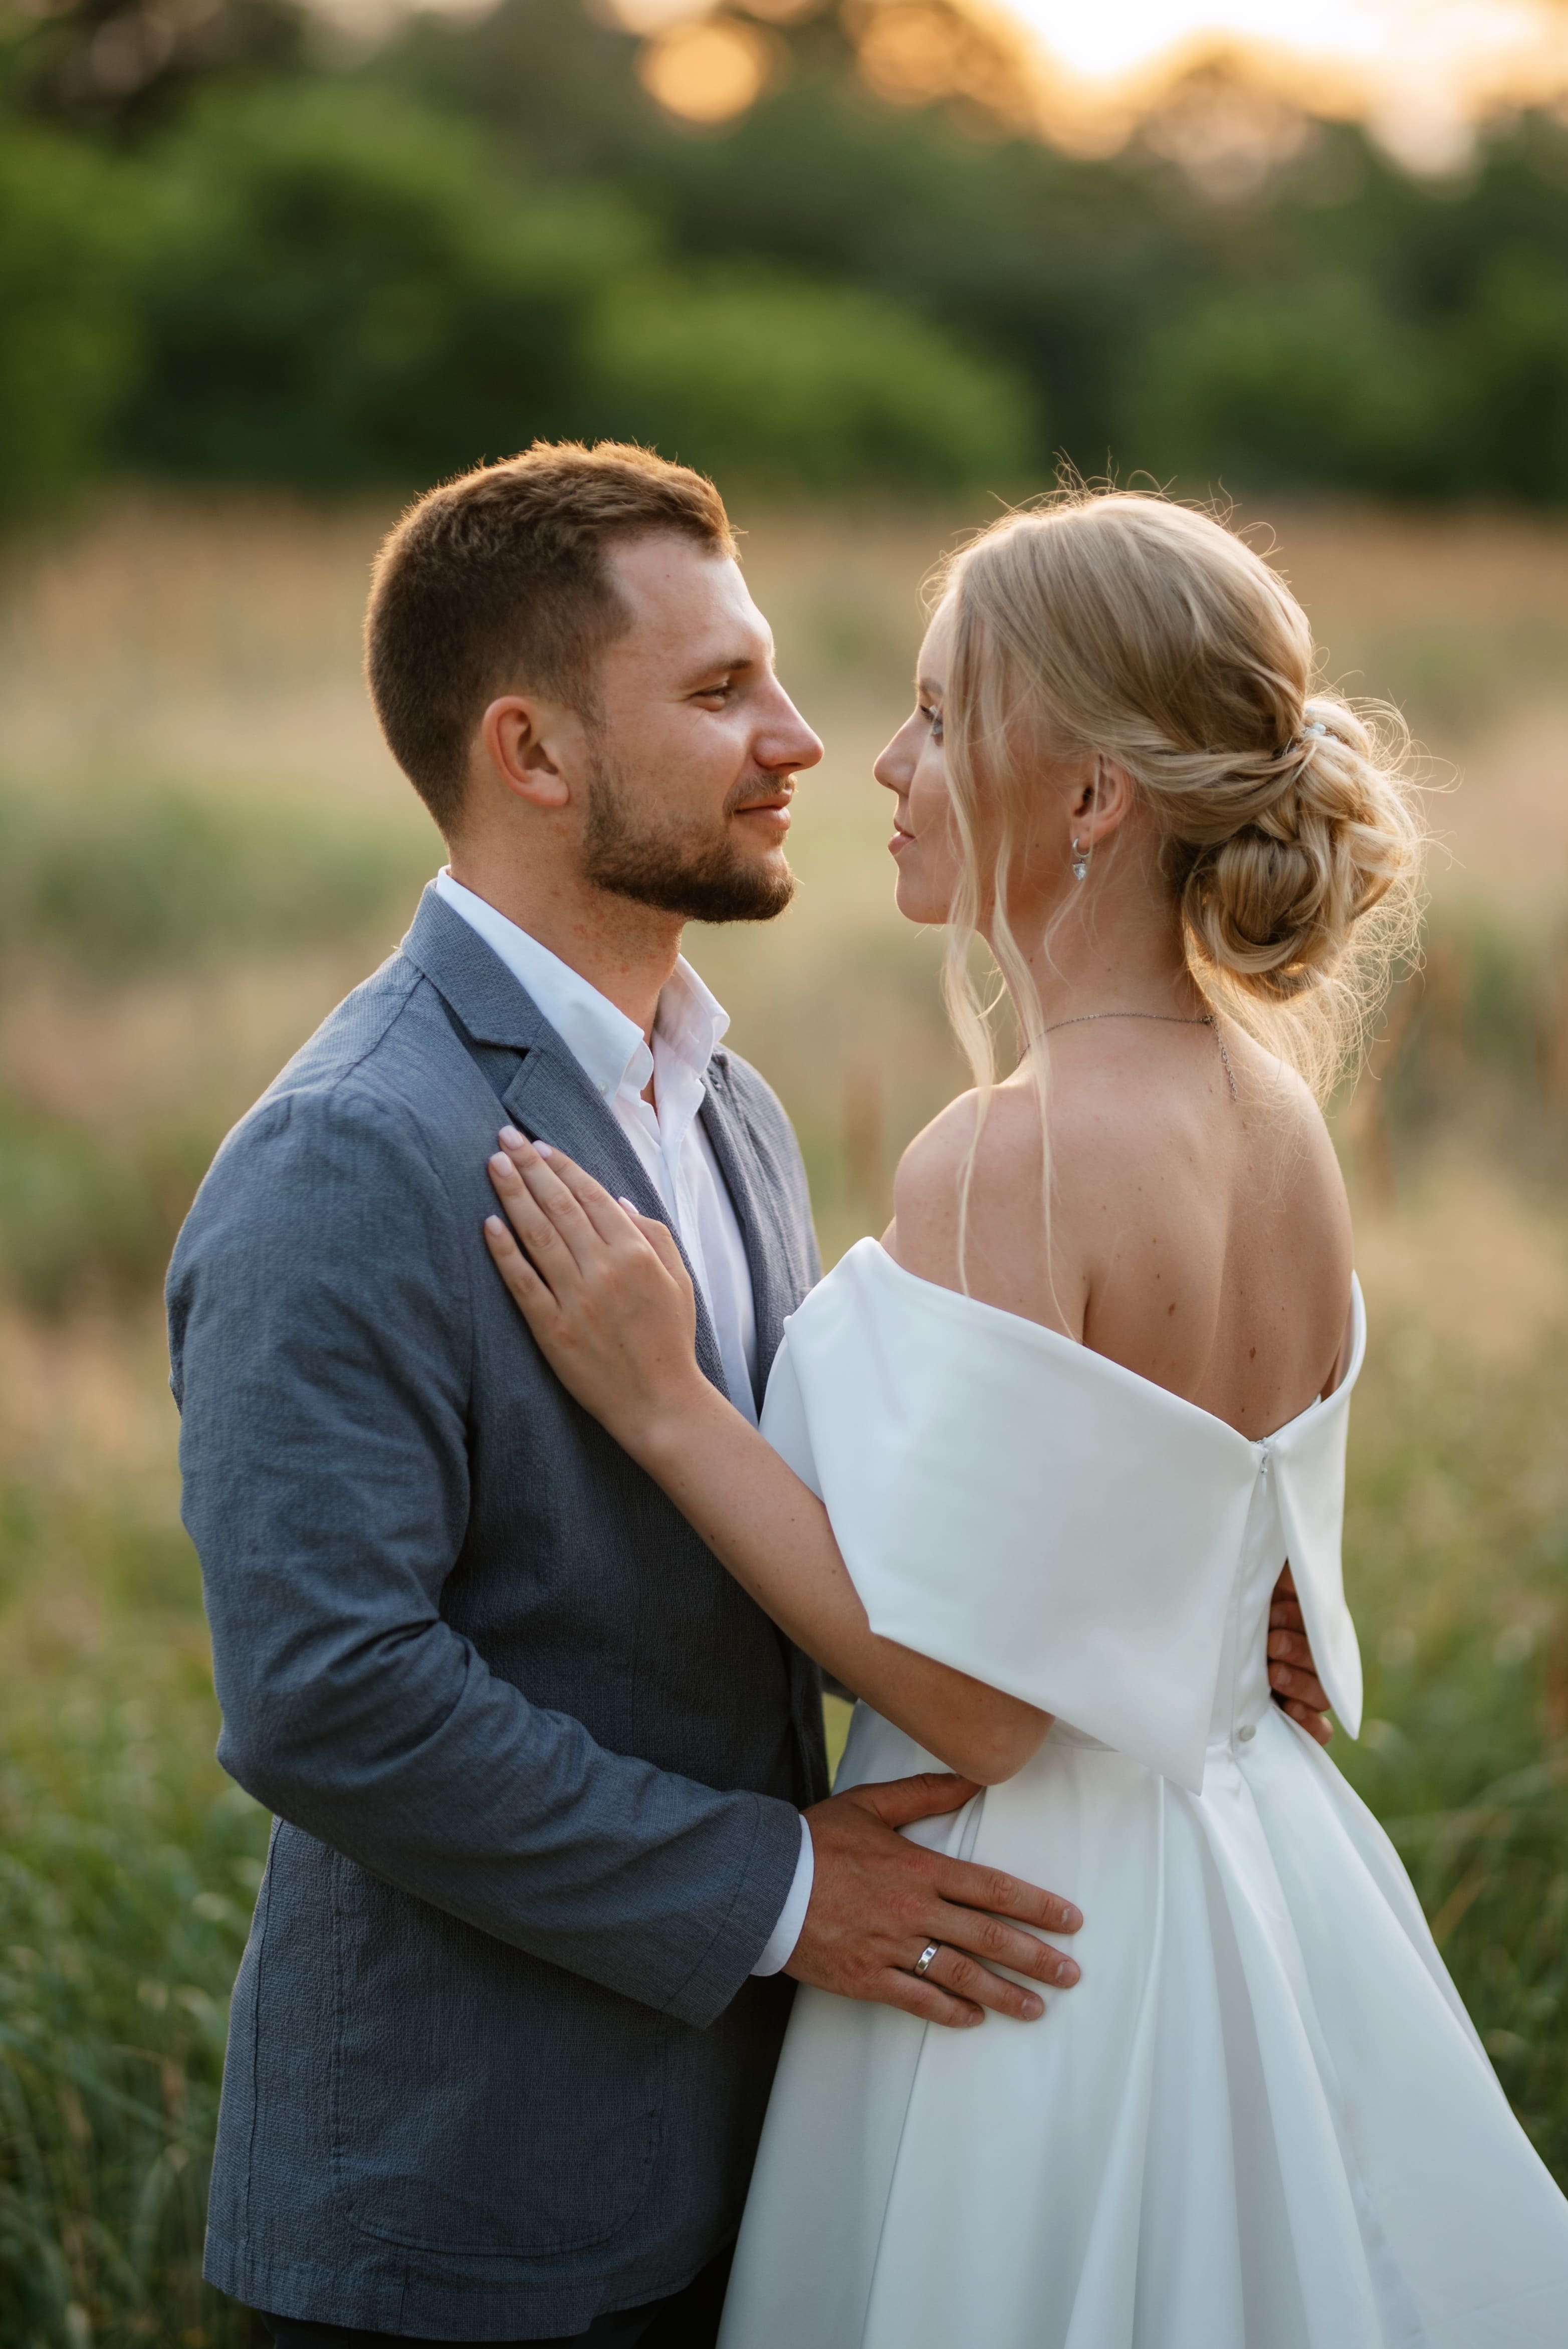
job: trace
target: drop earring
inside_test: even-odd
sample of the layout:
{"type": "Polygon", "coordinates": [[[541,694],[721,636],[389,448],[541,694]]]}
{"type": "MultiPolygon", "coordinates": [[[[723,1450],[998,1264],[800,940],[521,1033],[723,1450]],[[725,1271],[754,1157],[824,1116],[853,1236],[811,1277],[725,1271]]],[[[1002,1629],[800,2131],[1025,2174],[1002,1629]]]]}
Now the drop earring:
{"type": "Polygon", "coordinates": [[[1075,834],[1072,839],[1072,859],[1071,869],[1075,882],[1081,883],[1088,877],[1092,843],[1086,847],[1081,844],[1075,834]]]}

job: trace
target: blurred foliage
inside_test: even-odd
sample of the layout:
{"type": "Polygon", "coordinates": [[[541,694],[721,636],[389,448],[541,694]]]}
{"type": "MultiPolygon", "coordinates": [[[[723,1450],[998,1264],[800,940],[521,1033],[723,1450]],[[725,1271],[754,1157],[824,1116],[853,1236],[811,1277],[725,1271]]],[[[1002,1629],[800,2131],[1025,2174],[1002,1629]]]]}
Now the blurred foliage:
{"type": "MultiPolygon", "coordinates": [[[[102,1507],[64,1506],[39,1489],[0,1485],[0,1596],[24,1587],[47,1558],[52,1581],[86,1605],[78,1577],[90,1570],[95,1607],[111,1610],[116,1636],[94,1661],[77,1655],[67,1699],[51,1678],[46,1696],[13,1668],[7,1674],[0,1765],[0,2344],[6,2349],[265,2349],[262,2328],[201,2282],[201,2245],[230,1992],[266,1848],[267,1816],[216,1769],[210,1676],[184,1539],[102,1507]]],[[[57,1629],[96,1647],[96,1615],[57,1629]]]]}
{"type": "Polygon", "coordinates": [[[119,409],[136,379],[139,337],[127,288],[137,249],[121,209],[116,173],[97,153],[77,142],[13,123],[0,129],[0,525],[47,509],[70,490],[81,470],[97,466],[119,409]]]}
{"type": "Polygon", "coordinates": [[[428,867],[428,844],[420,828],[397,829],[366,819],[350,807],[203,799],[175,791],[145,792],[84,807],[67,799],[0,791],[0,950],[9,957],[59,955],[78,974],[102,982],[262,947],[283,949],[350,933],[418,886],[428,867]]]}
{"type": "Polygon", "coordinates": [[[859,288],[820,285],[772,270],[729,266],[705,271],[691,280],[651,277],[629,298],[607,306],[593,350],[605,393],[603,414],[634,418],[636,435],[667,450],[700,450],[704,464],[727,481],[741,480],[761,490],[940,485],[948,480],[1014,479],[1023,471],[1031,446],[1026,398],[1004,372],[983,367],[885,296],[859,288]]]}
{"type": "Polygon", "coordinates": [[[1394,497],[1568,501],[1568,124],[1542,112],[1491,129],[1459,176],[1414,179],[1351,126],[1290,120],[1239,156],[1226,142],[1251,99],[1212,67],[1191,77],[1119,158],[1084,161],[1023,135],[974,101],[892,106],[857,73],[854,41],[882,0],[758,26],[776,70],[739,121],[699,133],[663,114],[637,78],[638,42],[571,0],[501,0],[487,13],[415,16],[356,50],[289,0],[0,0],[0,285],[10,327],[0,368],[5,511],[41,505],[93,465],[306,485],[410,484],[550,433],[644,436],[745,486],[848,490],[862,482],[1024,484],[1059,450],[1079,467],[1252,492],[1324,485],[1394,497]]]}
{"type": "MultiPolygon", "coordinates": [[[[103,986],[258,951],[276,954],[353,935],[411,903],[429,862],[423,832],[356,819],[355,811],[207,800],[175,792],[133,793],[90,810],[21,792],[0,794],[0,974],[53,965],[81,984],[103,986]]],[[[31,1310],[51,1315],[87,1304],[119,1304],[159,1288],[175,1235],[221,1134],[204,1121],[181,1120],[128,1133],[122,1123],[88,1125],[12,1098],[0,1086],[0,1289],[31,1310]]]]}
{"type": "Polygon", "coordinates": [[[1386,1329],[1357,1397],[1347,1500],[1346,1581],[1355,1601],[1367,1671],[1367,1718],[1357,1747],[1336,1740],[1335,1759],[1385,1825],[1407,1865],[1438,1941],[1516,2110],[1561,2182],[1568,2179],[1568,1520],[1541,1511],[1537,1499],[1543,1454],[1561,1443],[1562,1350],[1500,1380],[1496,1369],[1412,1326],[1386,1329]]]}

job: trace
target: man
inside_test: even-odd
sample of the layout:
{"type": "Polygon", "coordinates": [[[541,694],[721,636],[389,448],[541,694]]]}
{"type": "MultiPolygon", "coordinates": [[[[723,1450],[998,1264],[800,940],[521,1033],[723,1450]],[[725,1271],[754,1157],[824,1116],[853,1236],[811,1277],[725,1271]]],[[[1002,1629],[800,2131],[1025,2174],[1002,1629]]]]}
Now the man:
{"type": "Polygon", "coordinates": [[[1034,1992],[980,1961],[1065,1986],[1077,1968],[1028,1927],[1071,1932],[1078,1915],[1052,1894],[936,1857],[895,1831],[974,1791],[942,1776],[827,1799],[818,1674],[728,1578],[684,1520],[552,1380],[482,1248],[487,1158],[503,1124],[555,1143],[678,1237],[697,1288],[703,1368],[754,1416],[785,1317],[818,1275],[804,1174],[784,1112],[757,1074],[720,1047],[725,1016],[677,955],[684,921],[769,918],[792,888],[783,847],[794,777],[821,749],[784,694],[712,485],[633,448],[542,447],[438,489],[410,510],[382,552],[368,620],[368,676],[387,739],[450,845],[401,950],[335,1012],[224,1143],[179,1241],[169,1289],[187,1521],[203,1564],[227,1769],[278,1817],[235,1996],[210,2209],[208,2276],[265,2314],[281,2349],[356,2340],[552,2341],[685,2349],[710,2341],[794,1978],[953,2023],[1041,2011],[1034,1992]],[[910,1952],[934,1942],[942,1960],[916,1977],[910,1952]]]}

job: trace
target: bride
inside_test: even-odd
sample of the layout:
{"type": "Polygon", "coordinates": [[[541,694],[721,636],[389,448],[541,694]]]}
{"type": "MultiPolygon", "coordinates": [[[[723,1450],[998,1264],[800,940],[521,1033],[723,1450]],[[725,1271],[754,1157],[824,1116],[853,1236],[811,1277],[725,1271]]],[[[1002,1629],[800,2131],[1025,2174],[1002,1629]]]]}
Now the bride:
{"type": "MultiPolygon", "coordinates": [[[[1418,838],[1396,749],[1342,702],[1314,692],[1309,626],[1278,576],[1213,520],[1154,497],[1074,492],[999,523],[954,561],[920,656],[917,706],[875,770],[893,796],[900,912],[948,928],[946,993],[977,1080],[905,1153],[888,1233],[855,1246],[789,1323],[758,1435],[696,1367],[692,1287],[666,1227],[629,1215],[562,1155],[519,1143],[499,1168],[490,1250],[547,1358],[789,1634],[861,1694],[838,1788],[947,1764],[983,1789],[920,1838],[1068,1894],[1082,1910],[1078,1982],[1034,2025],[947,2031],[890,2007],[799,1992],[771,2103],[727,2305],[722,2349],[1545,2349],[1568,2305],[1568,2208],[1511,2116],[1387,1837],[1268,1686],[1268,1602],[1287,1557],[1323,1683],[1353,1734],[1362,1692],[1339,1556],[1346,1421],[1365,1340],[1346,1197],[1316,1102],[1357,1044],[1391,953],[1409,938],[1418,838]],[[977,935],[1001,968],[1023,1049],[999,1084],[969,968],[977,935]]],[[[929,1943],[906,1961],[950,2021],[968,1961],[929,1943]]]]}

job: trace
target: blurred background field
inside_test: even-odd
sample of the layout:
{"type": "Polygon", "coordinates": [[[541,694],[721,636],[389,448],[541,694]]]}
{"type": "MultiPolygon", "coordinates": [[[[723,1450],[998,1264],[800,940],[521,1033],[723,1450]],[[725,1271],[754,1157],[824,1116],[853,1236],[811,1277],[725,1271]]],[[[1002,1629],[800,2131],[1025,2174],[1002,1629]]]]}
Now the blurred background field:
{"type": "Polygon", "coordinates": [[[935,996],[935,941],[897,924],[872,757],[904,710],[924,571],[951,539],[1070,460],[1228,495],[1308,605],[1334,680],[1399,701],[1425,750],[1438,846],[1425,964],[1392,997],[1368,1074],[1334,1116],[1355,1199],[1374,1342],[1353,1433],[1347,1567],[1369,1671],[1367,1734],[1336,1755],[1395,1835],[1517,2110],[1568,2186],[1568,133],[1554,95],[1496,109],[1415,174],[1357,119],[1230,52],[1187,53],[1107,130],[1029,81],[1003,20],[923,0],[772,0],[707,9],[508,0],[490,14],[326,23],[278,0],[72,0],[59,7],[0,7],[0,2349],[225,2349],[249,2334],[198,2281],[201,2209],[228,1995],[264,1848],[265,1818],[221,1776],[196,1566],[181,1534],[158,1289],[173,1234],[217,1140],[334,1001],[397,941],[440,845],[380,746],[357,679],[357,634],[370,554],[408,488],[542,431],[634,431],[713,467],[734,494],[754,592],[777,626],[782,674],[830,746],[799,798],[797,905],[769,929],[694,934],[690,950],[799,1123],[827,1258],[884,1220],[897,1151],[960,1081],[935,996]]]}

